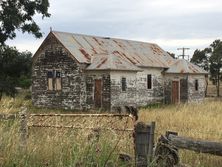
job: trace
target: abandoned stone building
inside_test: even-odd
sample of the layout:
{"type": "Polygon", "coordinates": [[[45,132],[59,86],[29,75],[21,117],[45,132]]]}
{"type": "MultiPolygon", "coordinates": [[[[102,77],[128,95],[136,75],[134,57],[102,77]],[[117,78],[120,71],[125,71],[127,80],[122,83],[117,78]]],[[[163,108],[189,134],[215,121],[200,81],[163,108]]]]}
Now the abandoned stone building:
{"type": "Polygon", "coordinates": [[[156,44],[127,40],[104,37],[91,36],[68,33],[63,32],[51,31],[39,48],[33,57],[32,80],[32,100],[34,105],[38,106],[71,109],[79,109],[102,108],[109,110],[116,106],[128,105],[143,106],[153,103],[173,103],[197,101],[202,101],[205,96],[206,78],[207,72],[183,59],[174,59],[156,44]]]}

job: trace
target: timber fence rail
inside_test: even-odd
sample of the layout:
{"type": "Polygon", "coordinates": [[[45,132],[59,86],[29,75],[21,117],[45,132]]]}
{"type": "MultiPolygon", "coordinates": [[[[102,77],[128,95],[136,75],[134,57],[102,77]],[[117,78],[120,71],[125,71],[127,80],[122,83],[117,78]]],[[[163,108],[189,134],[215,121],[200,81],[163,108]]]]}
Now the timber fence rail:
{"type": "Polygon", "coordinates": [[[200,153],[207,153],[215,155],[222,156],[222,142],[217,142],[204,140],[200,140],[187,137],[182,136],[178,136],[178,133],[176,132],[167,132],[166,134],[166,138],[168,139],[170,144],[176,146],[177,148],[190,150],[193,151],[200,153]]]}
{"type": "Polygon", "coordinates": [[[172,167],[175,165],[179,164],[180,159],[179,154],[179,149],[185,149],[191,151],[193,151],[199,153],[206,153],[219,156],[222,156],[222,142],[217,142],[205,140],[201,140],[183,136],[178,136],[178,132],[168,131],[158,139],[155,150],[155,160],[157,165],[164,167],[172,167]]]}

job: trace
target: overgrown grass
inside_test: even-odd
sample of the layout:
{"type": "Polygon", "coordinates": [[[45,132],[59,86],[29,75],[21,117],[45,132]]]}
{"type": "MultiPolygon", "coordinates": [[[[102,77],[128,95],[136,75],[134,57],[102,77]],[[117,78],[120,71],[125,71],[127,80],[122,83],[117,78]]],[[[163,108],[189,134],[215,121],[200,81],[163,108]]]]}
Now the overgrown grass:
{"type": "Polygon", "coordinates": [[[58,167],[70,167],[101,166],[109,165],[112,166],[127,166],[127,163],[122,163],[118,160],[118,156],[120,151],[120,147],[114,148],[117,143],[118,138],[116,139],[110,136],[113,134],[105,133],[98,138],[100,139],[94,138],[89,139],[88,136],[89,133],[84,130],[73,130],[61,129],[57,130],[53,129],[32,129],[27,140],[27,144],[25,146],[21,145],[20,139],[19,126],[18,122],[11,123],[3,122],[0,126],[0,134],[4,134],[0,138],[0,166],[9,167],[37,167],[41,166],[58,167]]]}
{"type": "MultiPolygon", "coordinates": [[[[182,136],[190,137],[196,139],[208,140],[213,141],[222,142],[222,101],[219,100],[215,101],[206,101],[202,103],[196,104],[184,104],[164,106],[159,108],[141,109],[139,116],[140,121],[148,122],[152,121],[156,121],[156,141],[161,134],[165,134],[165,132],[169,130],[177,132],[182,136]]],[[[222,167],[222,157],[214,156],[208,154],[204,154],[196,153],[189,151],[180,150],[180,156],[183,163],[189,164],[195,167],[222,167]]]]}
{"type": "MultiPolygon", "coordinates": [[[[19,127],[17,122],[7,122],[5,121],[0,123],[0,151],[0,166],[14,166],[18,167],[29,166],[54,166],[58,167],[69,166],[91,166],[96,164],[102,166],[107,163],[118,166],[128,166],[125,164],[120,164],[117,158],[123,147],[127,148],[131,143],[127,141],[118,142],[123,146],[112,151],[119,139],[118,137],[112,136],[111,132],[104,133],[101,137],[98,142],[92,142],[87,139],[88,132],[86,131],[79,132],[75,131],[46,129],[31,129],[26,148],[21,149],[19,139],[19,127]]],[[[152,121],[156,121],[155,141],[162,134],[169,130],[178,132],[180,135],[197,139],[216,141],[221,142],[222,140],[222,100],[207,100],[202,103],[194,104],[184,104],[164,106],[160,105],[150,106],[140,110],[139,117],[139,121],[143,121],[147,123],[152,121]]],[[[181,161],[194,167],[222,167],[222,157],[205,154],[195,153],[191,151],[179,150],[181,161]]],[[[6,113],[15,113],[20,111],[22,106],[26,106],[29,112],[73,112],[69,111],[48,109],[39,109],[32,106],[30,99],[26,99],[25,95],[21,95],[17,98],[13,99],[6,97],[0,102],[0,111],[6,113]]]]}
{"type": "MultiPolygon", "coordinates": [[[[21,144],[20,129],[19,131],[20,125],[19,120],[14,121],[0,121],[0,166],[7,167],[42,167],[46,166],[53,167],[74,167],[97,166],[129,166],[129,164],[119,161],[118,157],[120,152],[126,152],[132,154],[132,147],[132,139],[127,134],[117,133],[113,131],[101,131],[98,138],[92,134],[95,133],[90,129],[68,129],[64,128],[60,129],[52,128],[30,128],[27,143],[24,148],[21,144]],[[92,137],[89,138],[90,134],[92,137]]],[[[68,112],[74,112],[65,110],[43,109],[33,107],[30,99],[25,98],[27,94],[22,93],[14,99],[5,96],[0,103],[0,109],[1,113],[18,113],[24,107],[28,108],[28,112],[45,112],[49,113],[68,112]]],[[[93,127],[98,121],[98,119],[92,120],[92,118],[87,122],[93,127]]],[[[109,121],[99,119],[103,126],[110,125],[109,121]]],[[[86,125],[88,123],[83,120],[86,125]]],[[[72,120],[66,120],[69,122],[72,120]]]]}

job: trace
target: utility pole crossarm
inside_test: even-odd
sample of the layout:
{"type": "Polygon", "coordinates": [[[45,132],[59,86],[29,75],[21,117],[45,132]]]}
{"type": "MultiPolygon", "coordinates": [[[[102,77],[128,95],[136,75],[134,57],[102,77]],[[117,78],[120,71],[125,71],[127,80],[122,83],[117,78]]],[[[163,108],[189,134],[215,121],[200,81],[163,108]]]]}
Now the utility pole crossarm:
{"type": "Polygon", "coordinates": [[[184,48],[177,48],[177,50],[182,50],[182,55],[177,56],[180,57],[182,57],[184,59],[185,56],[188,56],[188,60],[189,59],[189,55],[186,55],[185,54],[185,50],[189,50],[191,48],[187,48],[183,47],[184,48]]]}

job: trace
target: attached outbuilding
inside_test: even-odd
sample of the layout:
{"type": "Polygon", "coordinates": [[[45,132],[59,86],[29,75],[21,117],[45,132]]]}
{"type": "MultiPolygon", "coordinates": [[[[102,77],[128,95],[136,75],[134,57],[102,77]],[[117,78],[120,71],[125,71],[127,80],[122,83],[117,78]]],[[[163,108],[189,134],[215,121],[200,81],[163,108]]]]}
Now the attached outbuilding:
{"type": "Polygon", "coordinates": [[[39,48],[33,57],[32,78],[32,101],[35,106],[83,110],[81,109],[102,108],[107,110],[111,110],[116,106],[128,105],[143,106],[154,103],[172,103],[196,101],[201,101],[204,99],[206,83],[205,77],[207,72],[185,60],[178,59],[174,59],[156,44],[150,43],[127,40],[105,37],[101,37],[68,33],[55,31],[51,31],[39,48]]]}
{"type": "Polygon", "coordinates": [[[184,59],[177,59],[167,70],[163,72],[164,77],[164,81],[165,103],[169,103],[188,102],[202,101],[205,97],[207,82],[207,75],[208,73],[204,70],[197,66],[184,59]]]}

